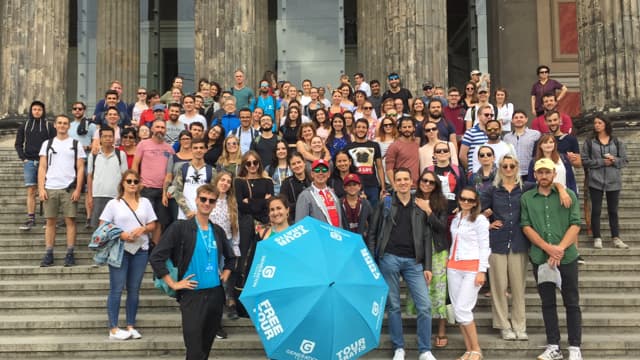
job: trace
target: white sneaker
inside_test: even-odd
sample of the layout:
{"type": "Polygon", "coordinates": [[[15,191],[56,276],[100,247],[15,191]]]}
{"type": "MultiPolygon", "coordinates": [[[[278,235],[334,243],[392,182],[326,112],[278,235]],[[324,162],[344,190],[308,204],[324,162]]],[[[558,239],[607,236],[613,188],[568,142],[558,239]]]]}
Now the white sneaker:
{"type": "Polygon", "coordinates": [[[139,339],[143,336],[134,328],[127,329],[130,334],[132,339],[139,339]]]}
{"type": "Polygon", "coordinates": [[[421,353],[418,358],[418,360],[436,360],[436,359],[429,350],[425,352],[421,353]]]}
{"type": "Polygon", "coordinates": [[[619,237],[615,237],[611,240],[613,240],[613,244],[615,248],[623,249],[627,249],[630,247],[622,241],[619,237]]]}
{"type": "Polygon", "coordinates": [[[528,335],[526,331],[516,331],[516,336],[517,340],[525,341],[528,340],[528,335]]]}
{"type": "Polygon", "coordinates": [[[594,243],[593,247],[597,249],[602,249],[603,247],[602,243],[602,239],[598,237],[593,239],[594,243]]]}
{"type": "Polygon", "coordinates": [[[404,349],[400,348],[399,348],[395,350],[392,360],[405,360],[405,353],[404,349]]]}
{"type": "Polygon", "coordinates": [[[547,347],[545,351],[537,357],[537,360],[562,360],[563,358],[562,352],[559,349],[558,345],[547,345],[547,347]]]}
{"type": "Polygon", "coordinates": [[[502,329],[501,331],[501,335],[503,340],[507,340],[509,341],[516,340],[516,334],[513,330],[509,328],[510,329],[502,329]]]}
{"type": "Polygon", "coordinates": [[[579,347],[571,346],[568,347],[569,353],[569,360],[582,360],[581,352],[579,347]]]}
{"type": "Polygon", "coordinates": [[[131,333],[128,331],[127,331],[120,329],[116,329],[118,330],[114,333],[113,334],[110,330],[109,333],[109,339],[112,340],[126,340],[130,338],[131,337],[131,333]]]}

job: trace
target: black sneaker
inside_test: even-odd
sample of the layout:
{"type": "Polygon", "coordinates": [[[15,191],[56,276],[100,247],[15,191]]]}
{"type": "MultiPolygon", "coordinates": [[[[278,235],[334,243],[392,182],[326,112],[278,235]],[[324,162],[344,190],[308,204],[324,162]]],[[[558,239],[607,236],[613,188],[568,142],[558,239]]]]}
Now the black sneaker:
{"type": "Polygon", "coordinates": [[[227,315],[228,319],[233,320],[238,320],[239,317],[236,309],[236,305],[234,304],[232,305],[230,305],[226,306],[227,310],[227,315]]]}
{"type": "Polygon", "coordinates": [[[35,220],[30,218],[25,222],[25,223],[19,226],[19,229],[24,231],[28,231],[32,229],[35,225],[35,220]]]}
{"type": "Polygon", "coordinates": [[[40,267],[48,267],[53,265],[54,264],[53,253],[46,253],[42,260],[41,259],[40,267]]]}
{"type": "Polygon", "coordinates": [[[577,261],[577,262],[579,265],[583,265],[587,262],[581,257],[583,256],[578,256],[577,261]]]}
{"type": "Polygon", "coordinates": [[[64,262],[64,266],[66,267],[70,267],[75,265],[74,253],[70,252],[66,254],[64,262]]]}
{"type": "Polygon", "coordinates": [[[216,339],[226,339],[228,336],[227,332],[221,327],[221,328],[217,330],[216,335],[216,339]]]}
{"type": "Polygon", "coordinates": [[[91,218],[87,218],[86,221],[84,228],[85,226],[85,229],[90,229],[91,227],[91,218]]]}

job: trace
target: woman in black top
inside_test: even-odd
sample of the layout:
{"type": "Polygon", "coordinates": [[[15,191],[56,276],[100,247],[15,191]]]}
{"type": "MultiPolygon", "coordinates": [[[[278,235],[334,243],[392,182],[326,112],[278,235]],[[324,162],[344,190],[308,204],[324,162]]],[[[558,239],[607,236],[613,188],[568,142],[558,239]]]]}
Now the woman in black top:
{"type": "Polygon", "coordinates": [[[301,123],[300,110],[296,107],[290,107],[287,112],[284,122],[283,126],[280,127],[280,132],[284,140],[287,141],[290,151],[295,150],[298,139],[298,134],[301,123]]]}
{"type": "Polygon", "coordinates": [[[213,125],[209,130],[207,134],[207,141],[208,139],[207,147],[207,151],[204,156],[204,159],[207,164],[215,167],[219,157],[222,153],[224,138],[222,134],[226,133],[223,127],[219,125],[213,125]]]}
{"type": "Polygon", "coordinates": [[[293,217],[295,213],[295,208],[298,196],[302,191],[311,185],[311,180],[306,170],[305,160],[302,155],[294,151],[289,157],[289,166],[293,173],[293,175],[285,179],[280,188],[280,194],[284,195],[289,203],[290,213],[290,222],[293,223],[293,217]]]}

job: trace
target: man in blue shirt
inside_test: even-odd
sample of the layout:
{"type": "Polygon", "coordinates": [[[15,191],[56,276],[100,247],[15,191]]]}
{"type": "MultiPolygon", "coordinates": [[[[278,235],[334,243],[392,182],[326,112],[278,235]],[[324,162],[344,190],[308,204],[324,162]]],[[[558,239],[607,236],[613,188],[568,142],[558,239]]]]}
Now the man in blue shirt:
{"type": "Polygon", "coordinates": [[[265,80],[260,81],[259,95],[251,102],[250,107],[251,111],[254,111],[256,107],[262,108],[265,115],[270,115],[273,120],[274,124],[274,129],[278,129],[280,126],[280,116],[275,116],[280,113],[280,102],[275,96],[269,95],[269,82],[265,80]]]}
{"type": "Polygon", "coordinates": [[[198,188],[196,194],[196,215],[188,220],[178,220],[168,228],[151,254],[150,262],[157,277],[163,279],[171,289],[176,290],[182,316],[183,336],[186,349],[186,359],[207,359],[216,335],[216,331],[219,329],[225,301],[225,294],[221,284],[227,280],[236,262],[236,258],[228,242],[223,229],[209,221],[209,215],[215,207],[219,192],[213,185],[205,184],[198,188]],[[177,280],[171,277],[165,263],[169,258],[178,269],[177,280]],[[219,264],[224,260],[223,270],[219,272],[219,264]]]}

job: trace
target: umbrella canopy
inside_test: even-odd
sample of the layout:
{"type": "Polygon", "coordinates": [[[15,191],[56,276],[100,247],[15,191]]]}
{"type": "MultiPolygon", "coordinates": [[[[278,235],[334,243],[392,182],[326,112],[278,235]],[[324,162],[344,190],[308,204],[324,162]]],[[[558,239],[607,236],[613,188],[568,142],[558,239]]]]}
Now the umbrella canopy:
{"type": "Polygon", "coordinates": [[[378,346],[388,288],[379,270],[360,235],[340,229],[307,216],[285,231],[258,243],[253,263],[240,299],[248,311],[267,353],[270,358],[307,360],[322,359],[355,359],[378,346]]]}

